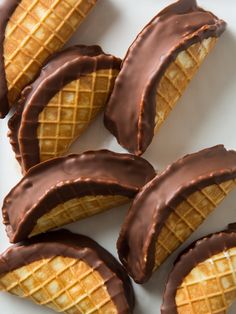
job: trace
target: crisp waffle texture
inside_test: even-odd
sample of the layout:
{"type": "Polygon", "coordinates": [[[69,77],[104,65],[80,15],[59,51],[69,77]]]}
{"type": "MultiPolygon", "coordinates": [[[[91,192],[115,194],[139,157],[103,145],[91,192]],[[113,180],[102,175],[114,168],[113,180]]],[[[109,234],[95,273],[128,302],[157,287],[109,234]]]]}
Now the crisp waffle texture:
{"type": "Polygon", "coordinates": [[[105,211],[106,210],[122,205],[129,202],[129,198],[122,196],[116,196],[112,195],[104,196],[87,196],[79,198],[75,198],[57,206],[48,213],[39,218],[30,236],[38,234],[43,233],[51,229],[62,226],[66,224],[86,218],[105,211]]]}
{"type": "Polygon", "coordinates": [[[208,54],[215,45],[217,40],[217,39],[212,37],[212,38],[205,39],[200,43],[196,43],[191,46],[186,50],[179,53],[175,61],[172,63],[170,65],[163,76],[159,84],[156,101],[157,102],[155,122],[155,134],[159,129],[160,127],[172,110],[176,104],[179,98],[181,97],[189,83],[208,54]]]}
{"type": "MultiPolygon", "coordinates": [[[[83,313],[90,314],[94,313],[107,314],[116,314],[117,310],[107,290],[103,279],[97,270],[91,268],[84,262],[76,259],[58,256],[50,259],[43,259],[17,269],[0,277],[0,289],[21,297],[30,299],[39,305],[43,305],[49,307],[57,312],[61,312],[69,314],[76,314],[83,313]]],[[[98,270],[101,263],[100,261],[97,266],[98,270]]]]}
{"type": "Polygon", "coordinates": [[[162,228],[157,240],[155,256],[155,268],[154,270],[158,268],[172,252],[180,246],[198,227],[206,218],[219,204],[236,186],[236,180],[230,180],[218,185],[212,185],[207,187],[192,194],[173,210],[162,228]]]}
{"type": "Polygon", "coordinates": [[[8,97],[10,105],[14,104],[20,93],[25,86],[32,82],[42,65],[49,56],[60,49],[71,36],[96,2],[95,0],[21,0],[7,25],[4,46],[4,53],[6,76],[9,92],[8,97]]]}
{"type": "Polygon", "coordinates": [[[103,109],[114,86],[114,83],[119,71],[115,69],[105,69],[94,72],[68,84],[59,92],[55,95],[44,109],[39,116],[38,136],[40,152],[40,161],[44,161],[54,157],[60,156],[64,154],[75,139],[78,138],[100,111],[103,109]]]}
{"type": "Polygon", "coordinates": [[[184,279],[176,294],[176,298],[177,312],[180,314],[226,314],[226,311],[229,307],[236,299],[236,248],[232,248],[214,256],[197,265],[184,279]]]}

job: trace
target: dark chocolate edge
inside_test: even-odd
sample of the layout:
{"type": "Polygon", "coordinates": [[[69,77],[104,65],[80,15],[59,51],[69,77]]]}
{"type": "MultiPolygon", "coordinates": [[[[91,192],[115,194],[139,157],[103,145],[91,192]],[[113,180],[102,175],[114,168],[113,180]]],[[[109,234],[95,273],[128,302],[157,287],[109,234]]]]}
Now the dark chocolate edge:
{"type": "MultiPolygon", "coordinates": [[[[138,155],[142,155],[146,151],[148,147],[151,143],[154,136],[155,124],[155,115],[151,116],[146,113],[145,109],[150,105],[147,98],[143,103],[141,109],[140,128],[138,132],[138,139],[140,140],[138,143],[138,151],[139,151],[138,155]],[[152,130],[152,134],[144,129],[151,125],[152,130]],[[143,143],[143,139],[146,135],[147,139],[145,143],[143,143]],[[146,122],[145,117],[147,120],[146,122]]],[[[184,43],[173,52],[174,56],[169,56],[169,62],[164,66],[160,70],[159,74],[156,75],[162,76],[167,69],[170,64],[175,60],[180,52],[186,50],[192,45],[200,42],[205,39],[212,37],[218,37],[224,32],[226,23],[222,20],[219,24],[222,28],[222,30],[219,34],[217,24],[216,28],[212,30],[212,27],[209,27],[209,30],[201,30],[195,35],[184,43]]],[[[160,79],[159,80],[155,90],[157,90],[160,79]]],[[[155,113],[156,106],[156,102],[153,111],[155,113]]],[[[151,80],[149,84],[150,87],[153,83],[151,80]]],[[[147,93],[148,95],[148,90],[147,93]]]]}
{"type": "MultiPolygon", "coordinates": [[[[230,173],[227,169],[224,172],[222,169],[213,173],[209,173],[203,177],[196,178],[196,180],[188,185],[177,191],[175,196],[165,207],[165,212],[162,208],[159,212],[155,209],[154,209],[156,221],[158,216],[158,222],[154,221],[149,223],[150,234],[146,234],[146,239],[143,249],[146,259],[145,257],[146,263],[142,258],[142,263],[139,267],[140,272],[138,273],[133,270],[132,266],[127,263],[126,257],[128,254],[127,234],[129,234],[129,228],[130,222],[134,222],[135,217],[133,208],[141,195],[151,188],[153,183],[157,181],[170,171],[171,167],[179,164],[182,167],[181,163],[185,161],[185,158],[188,158],[192,156],[197,157],[199,153],[208,151],[215,148],[225,148],[221,145],[219,145],[214,147],[197,152],[198,153],[189,154],[178,160],[165,169],[162,173],[146,184],[139,192],[136,196],[133,201],[121,229],[117,243],[117,249],[120,260],[136,283],[144,283],[150,279],[155,262],[155,252],[156,240],[166,219],[168,218],[174,207],[179,204],[175,202],[178,200],[178,195],[184,194],[186,198],[198,189],[200,185],[202,188],[217,183],[221,183],[228,180],[236,178],[236,171],[230,173]]],[[[233,152],[230,150],[226,150],[226,152],[233,152]]],[[[143,211],[143,216],[145,216],[145,211],[143,211]]]]}
{"type": "Polygon", "coordinates": [[[26,265],[44,258],[48,258],[56,256],[70,257],[73,258],[80,259],[87,263],[90,267],[94,268],[95,264],[100,260],[116,275],[115,283],[118,285],[117,279],[119,279],[122,283],[124,295],[127,303],[125,312],[123,308],[125,305],[119,303],[121,302],[120,295],[116,295],[113,299],[113,289],[107,280],[108,279],[105,272],[101,273],[101,267],[97,270],[104,279],[104,283],[113,301],[117,307],[119,313],[132,313],[135,302],[132,284],[122,265],[116,260],[114,256],[89,237],[72,233],[67,230],[60,230],[34,237],[27,241],[19,244],[14,245],[11,247],[0,256],[0,273],[1,275],[26,265]],[[50,250],[47,251],[47,244],[51,244],[50,250]],[[90,254],[90,259],[86,259],[86,255],[90,254]],[[28,250],[32,245],[32,251],[28,250]],[[77,250],[77,254],[75,254],[75,250],[77,250]]]}
{"type": "Polygon", "coordinates": [[[22,167],[22,171],[25,172],[30,168],[40,162],[40,157],[39,144],[37,136],[38,120],[39,115],[47,105],[51,98],[57,94],[57,92],[67,84],[85,75],[99,70],[113,68],[120,71],[121,59],[111,55],[104,53],[100,46],[94,46],[76,45],[55,53],[53,56],[49,57],[35,81],[24,89],[19,100],[16,112],[8,122],[9,130],[8,136],[9,136],[11,145],[18,161],[22,167]],[[79,53],[66,63],[62,59],[75,52],[79,53]],[[47,90],[47,82],[50,86],[48,93],[49,97],[45,97],[45,90],[47,90]],[[21,141],[19,138],[19,132],[23,135],[21,141]],[[77,71],[72,71],[74,67],[78,68],[77,71]],[[34,100],[36,97],[36,106],[34,100]],[[37,102],[37,98],[41,100],[37,102]],[[57,70],[59,66],[60,71],[57,70]],[[43,97],[39,98],[41,94],[43,97]],[[87,64],[87,70],[85,67],[87,64]]]}
{"type": "MultiPolygon", "coordinates": [[[[124,144],[116,126],[117,122],[116,120],[111,120],[109,116],[109,107],[114,105],[113,97],[115,93],[115,88],[111,96],[104,114],[104,125],[115,137],[118,143],[128,151],[133,154],[138,155],[142,155],[151,143],[154,136],[156,103],[151,104],[153,108],[150,110],[153,114],[147,114],[145,109],[150,108],[150,102],[147,98],[147,94],[153,94],[152,87],[156,84],[155,91],[156,93],[161,77],[180,52],[187,49],[192,45],[210,37],[219,37],[226,30],[226,22],[216,17],[218,22],[214,26],[210,24],[208,29],[203,27],[197,31],[193,33],[193,37],[187,39],[181,43],[181,45],[171,52],[166,61],[149,81],[147,84],[149,87],[144,98],[143,102],[138,110],[135,109],[136,112],[140,112],[140,116],[137,114],[137,137],[134,141],[132,137],[132,142],[137,142],[136,148],[129,147],[124,144]],[[152,135],[150,132],[152,129],[152,135]],[[143,141],[145,138],[145,144],[143,141]]],[[[156,15],[143,29],[137,36],[129,48],[125,57],[122,63],[121,71],[117,78],[115,85],[122,84],[120,78],[123,66],[127,58],[129,58],[129,54],[132,54],[133,47],[135,47],[136,41],[142,37],[146,30],[155,20],[163,14],[169,11],[167,10],[180,2],[181,1],[177,1],[168,6],[156,15]]],[[[198,10],[205,11],[199,7],[198,7],[198,10]]],[[[213,13],[209,12],[210,13],[214,16],[213,13]]]]}
{"type": "MultiPolygon", "coordinates": [[[[75,156],[78,158],[85,158],[91,154],[103,154],[108,155],[112,158],[117,161],[117,166],[125,167],[125,160],[133,161],[134,167],[140,170],[140,165],[142,165],[145,170],[145,177],[142,178],[144,184],[153,178],[156,174],[154,169],[149,162],[142,158],[127,154],[120,154],[105,150],[101,150],[99,151],[89,151],[81,154],[55,158],[32,167],[16,186],[14,187],[4,199],[2,209],[3,222],[6,228],[6,232],[11,242],[15,243],[24,240],[30,233],[39,217],[43,215],[59,204],[62,200],[65,201],[75,197],[78,197],[92,194],[90,185],[94,184],[95,190],[105,195],[110,195],[115,194],[114,190],[120,195],[132,198],[138,193],[138,187],[131,184],[128,177],[127,179],[127,184],[123,185],[114,177],[114,181],[108,181],[104,178],[102,178],[98,181],[91,178],[82,180],[78,179],[68,182],[62,186],[57,182],[52,182],[50,190],[44,191],[44,193],[39,200],[35,200],[35,206],[28,211],[22,207],[19,208],[16,204],[15,216],[14,217],[17,221],[17,229],[13,228],[10,222],[9,209],[9,201],[14,193],[15,189],[21,186],[27,185],[27,179],[35,172],[39,172],[43,174],[43,168],[48,168],[59,162],[62,168],[63,163],[75,156]],[[58,194],[60,192],[61,197],[60,201],[57,197],[56,201],[52,202],[53,196],[58,194]],[[85,186],[85,193],[77,193],[81,186],[85,186]],[[49,199],[53,204],[50,208],[49,204],[49,199]]],[[[80,162],[76,162],[74,166],[78,168],[80,162]]],[[[96,156],[94,156],[94,162],[96,162],[96,156]]],[[[104,171],[107,171],[105,164],[104,171]]],[[[11,211],[10,213],[11,217],[13,215],[11,211]]],[[[112,172],[112,169],[108,169],[112,172]]]]}
{"type": "MultiPolygon", "coordinates": [[[[35,85],[37,86],[37,82],[40,83],[44,75],[48,76],[52,73],[52,69],[48,69],[48,65],[56,61],[60,60],[62,56],[72,51],[78,49],[78,56],[86,56],[94,57],[104,53],[101,48],[102,47],[96,46],[92,46],[76,45],[54,53],[54,54],[48,57],[38,75],[32,83],[24,88],[18,101],[15,113],[9,120],[8,125],[9,130],[8,135],[12,148],[16,156],[16,158],[20,165],[22,160],[20,150],[18,138],[18,134],[21,123],[22,118],[22,114],[26,106],[27,100],[35,85]]],[[[62,67],[64,64],[62,61],[62,67]]]]}
{"type": "Polygon", "coordinates": [[[8,87],[6,77],[5,67],[4,56],[4,45],[6,28],[9,20],[13,14],[21,0],[2,0],[1,8],[0,12],[1,16],[0,23],[0,119],[3,119],[8,113],[10,109],[8,98],[8,87]]]}
{"type": "Polygon", "coordinates": [[[169,276],[167,281],[163,298],[163,303],[161,307],[161,314],[177,314],[177,310],[175,300],[176,293],[177,289],[181,284],[183,280],[191,271],[195,267],[200,263],[217,254],[236,246],[236,228],[234,231],[230,229],[228,231],[224,231],[206,236],[196,241],[184,250],[177,259],[173,268],[169,276]]]}

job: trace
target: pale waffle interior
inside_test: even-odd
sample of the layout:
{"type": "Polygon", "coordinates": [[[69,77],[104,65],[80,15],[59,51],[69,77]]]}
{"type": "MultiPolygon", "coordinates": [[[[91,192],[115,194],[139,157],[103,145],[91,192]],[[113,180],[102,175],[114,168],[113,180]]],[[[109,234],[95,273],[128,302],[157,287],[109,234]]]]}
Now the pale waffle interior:
{"type": "MultiPolygon", "coordinates": [[[[23,298],[28,298],[40,305],[46,306],[57,312],[61,312],[69,314],[76,314],[80,313],[93,314],[98,313],[105,314],[114,314],[118,312],[108,292],[103,279],[98,271],[92,268],[84,262],[76,259],[59,256],[49,259],[42,259],[12,271],[0,277],[0,289],[23,298]]],[[[97,269],[101,266],[102,262],[97,264],[97,269]]],[[[111,271],[109,280],[114,276],[111,271]]]]}
{"type": "Polygon", "coordinates": [[[117,207],[129,202],[130,200],[129,198],[122,196],[109,195],[105,196],[100,195],[96,196],[87,196],[79,198],[75,198],[68,201],[59,205],[53,209],[48,213],[39,218],[33,230],[30,235],[31,236],[38,234],[43,233],[54,228],[62,226],[94,215],[105,211],[112,208],[117,207]]]}
{"type": "Polygon", "coordinates": [[[236,300],[236,248],[232,248],[228,250],[216,255],[197,265],[184,279],[181,285],[178,289],[175,297],[178,314],[225,314],[230,305],[236,300]]]}
{"type": "Polygon", "coordinates": [[[156,106],[155,129],[155,133],[157,132],[162,124],[175,106],[177,102],[184,92],[189,83],[208,54],[215,45],[217,40],[216,38],[211,37],[203,40],[201,43],[196,43],[191,46],[186,50],[179,53],[175,61],[170,64],[170,65],[164,74],[158,86],[157,94],[156,99],[157,106],[156,106]]]}
{"type": "Polygon", "coordinates": [[[116,69],[103,69],[87,75],[66,85],[62,90],[55,95],[41,113],[38,120],[39,124],[37,133],[39,142],[40,152],[40,161],[44,161],[54,157],[60,156],[64,154],[75,139],[78,138],[105,105],[114,86],[114,83],[119,71],[116,69]]]}
{"type": "Polygon", "coordinates": [[[34,0],[21,0],[7,25],[4,46],[4,53],[6,76],[9,92],[8,98],[11,105],[16,101],[20,94],[21,90],[33,80],[47,58],[53,53],[61,48],[71,36],[96,2],[96,0],[34,0]]]}
{"type": "Polygon", "coordinates": [[[170,215],[163,226],[157,239],[155,255],[155,266],[154,270],[156,270],[174,250],[178,248],[202,223],[207,217],[236,186],[236,180],[230,180],[218,185],[212,185],[207,187],[192,194],[187,198],[182,197],[184,200],[177,207],[173,209],[170,215]]]}

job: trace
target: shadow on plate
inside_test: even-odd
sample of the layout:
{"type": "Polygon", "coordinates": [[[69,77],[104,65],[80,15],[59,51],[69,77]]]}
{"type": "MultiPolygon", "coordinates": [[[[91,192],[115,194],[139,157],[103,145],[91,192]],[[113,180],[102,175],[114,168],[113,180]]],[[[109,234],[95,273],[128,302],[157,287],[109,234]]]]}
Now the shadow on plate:
{"type": "Polygon", "coordinates": [[[114,3],[112,3],[108,0],[104,0],[102,1],[98,1],[94,8],[88,16],[83,22],[73,36],[66,46],[70,46],[72,44],[84,44],[91,45],[99,43],[101,39],[110,28],[119,15],[119,10],[114,5],[114,3]]]}

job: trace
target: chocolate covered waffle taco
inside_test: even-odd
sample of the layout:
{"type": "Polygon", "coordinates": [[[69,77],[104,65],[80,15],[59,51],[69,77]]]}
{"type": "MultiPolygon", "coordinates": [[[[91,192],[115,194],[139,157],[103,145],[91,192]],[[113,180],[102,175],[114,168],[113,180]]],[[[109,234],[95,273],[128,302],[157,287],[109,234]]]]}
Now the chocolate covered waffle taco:
{"type": "Polygon", "coordinates": [[[165,260],[176,249],[190,236],[224,198],[236,187],[236,151],[227,150],[221,145],[219,145],[184,157],[171,165],[164,171],[143,187],[135,198],[128,213],[120,234],[117,246],[120,259],[136,282],[142,283],[148,280],[152,274],[165,260]]]}
{"type": "Polygon", "coordinates": [[[226,24],[211,13],[202,9],[197,6],[196,0],[179,0],[159,13],[141,32],[130,47],[125,58],[105,113],[105,125],[117,139],[122,146],[132,153],[139,155],[145,151],[151,142],[153,137],[169,114],[202,63],[208,54],[215,45],[219,36],[224,32],[226,24]]]}
{"type": "Polygon", "coordinates": [[[230,226],[228,230],[218,233],[212,234],[197,241],[181,254],[175,264],[172,271],[169,276],[166,286],[161,313],[164,314],[207,314],[220,313],[225,314],[232,304],[236,299],[236,226],[230,226]]]}
{"type": "Polygon", "coordinates": [[[70,37],[95,4],[97,0],[69,0],[65,1],[59,0],[52,0],[48,1],[40,0],[2,0],[0,8],[1,19],[0,24],[0,118],[2,118],[8,113],[9,109],[18,99],[23,88],[31,82],[35,77],[47,58],[53,53],[61,48],[70,37]]]}
{"type": "Polygon", "coordinates": [[[6,230],[11,242],[18,242],[32,236],[69,223],[94,215],[111,208],[128,202],[136,195],[140,188],[155,176],[155,172],[152,166],[144,159],[127,154],[118,154],[105,150],[88,152],[80,155],[71,155],[66,157],[56,158],[40,164],[32,168],[18,184],[13,188],[4,201],[3,208],[3,217],[6,230]]]}
{"type": "Polygon", "coordinates": [[[21,165],[23,172],[40,162],[63,155],[68,149],[72,142],[79,137],[105,105],[113,88],[115,79],[119,72],[120,68],[121,60],[110,55],[105,54],[99,46],[74,46],[56,54],[50,60],[43,68],[35,82],[24,90],[16,112],[9,122],[9,137],[17,158],[21,165]]]}
{"type": "Polygon", "coordinates": [[[21,244],[12,246],[0,256],[0,290],[5,291],[23,298],[27,298],[36,303],[50,308],[57,312],[61,312],[69,314],[94,313],[121,314],[129,314],[133,312],[134,302],[134,298],[133,289],[130,281],[123,268],[112,255],[90,238],[80,235],[73,234],[68,231],[63,230],[38,236],[33,239],[21,244]]]}

